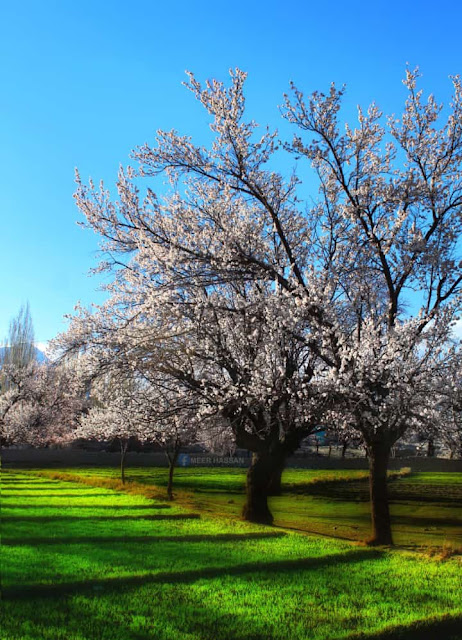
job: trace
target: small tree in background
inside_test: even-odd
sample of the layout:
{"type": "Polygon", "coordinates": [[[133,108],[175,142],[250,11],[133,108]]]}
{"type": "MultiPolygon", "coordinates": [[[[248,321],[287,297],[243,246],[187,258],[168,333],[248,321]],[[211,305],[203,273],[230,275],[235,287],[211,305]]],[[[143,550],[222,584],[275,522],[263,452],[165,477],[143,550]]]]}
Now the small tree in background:
{"type": "Polygon", "coordinates": [[[0,356],[0,392],[8,390],[15,383],[7,376],[5,367],[11,366],[17,369],[24,368],[36,359],[36,350],[34,344],[34,333],[32,320],[30,312],[29,303],[22,305],[17,316],[10,321],[8,335],[3,346],[0,356]]]}
{"type": "Polygon", "coordinates": [[[120,476],[123,484],[126,480],[125,470],[126,456],[130,441],[135,438],[142,439],[146,426],[144,421],[145,415],[141,396],[133,379],[106,372],[98,378],[93,374],[89,401],[91,405],[86,415],[82,417],[79,428],[74,434],[74,438],[81,438],[87,440],[92,440],[118,442],[120,449],[120,476]]]}
{"type": "MultiPolygon", "coordinates": [[[[92,380],[90,402],[92,406],[86,415],[82,417],[79,429],[73,434],[73,438],[94,439],[101,441],[118,441],[120,448],[120,462],[121,482],[125,483],[126,456],[131,440],[158,445],[166,454],[169,468],[167,488],[167,497],[173,500],[173,477],[178,455],[182,447],[195,441],[200,428],[195,422],[197,410],[189,405],[184,394],[175,396],[174,386],[168,385],[163,377],[149,377],[149,372],[144,373],[122,366],[123,358],[111,360],[112,367],[106,367],[101,358],[97,361],[97,368],[91,375],[92,380]]],[[[90,367],[95,365],[97,359],[93,359],[90,367]]]]}

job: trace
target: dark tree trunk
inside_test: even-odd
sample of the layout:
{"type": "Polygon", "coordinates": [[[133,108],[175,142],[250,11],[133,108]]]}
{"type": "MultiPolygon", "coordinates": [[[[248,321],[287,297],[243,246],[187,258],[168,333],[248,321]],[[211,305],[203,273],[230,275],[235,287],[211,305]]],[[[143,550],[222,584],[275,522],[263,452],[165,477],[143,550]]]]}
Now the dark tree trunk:
{"type": "Polygon", "coordinates": [[[175,446],[172,452],[166,452],[168,460],[169,466],[168,480],[167,489],[167,496],[169,500],[173,500],[173,484],[174,472],[180,449],[180,445],[175,444],[175,446]]]}
{"type": "Polygon", "coordinates": [[[269,483],[274,467],[274,458],[270,455],[266,453],[254,453],[252,457],[252,462],[247,472],[246,493],[246,502],[244,506],[242,514],[245,520],[257,523],[266,524],[273,524],[273,517],[268,506],[268,489],[269,483]]]}
{"type": "Polygon", "coordinates": [[[427,457],[434,457],[435,453],[435,449],[434,440],[433,438],[429,438],[428,440],[427,449],[427,457]]]}
{"type": "Polygon", "coordinates": [[[289,433],[281,440],[279,432],[279,425],[275,424],[267,439],[262,440],[258,437],[247,433],[242,429],[236,435],[237,446],[253,451],[251,464],[247,472],[246,489],[246,500],[242,513],[244,519],[252,522],[264,524],[272,524],[274,520],[268,505],[268,496],[280,494],[281,488],[281,478],[287,456],[292,454],[298,447],[302,439],[311,433],[307,428],[304,432],[295,430],[289,433]]]}
{"type": "Polygon", "coordinates": [[[270,475],[267,488],[267,496],[277,496],[281,495],[282,487],[282,474],[284,470],[286,462],[286,455],[282,453],[278,456],[272,456],[274,461],[273,465],[273,469],[270,475]]]}
{"type": "Polygon", "coordinates": [[[370,479],[370,492],[372,527],[372,537],[368,543],[375,545],[393,545],[387,486],[387,472],[390,453],[390,445],[382,443],[372,443],[368,448],[369,457],[370,479]]]}
{"type": "Polygon", "coordinates": [[[124,485],[126,480],[125,475],[125,460],[128,447],[128,441],[125,441],[121,440],[120,443],[121,456],[120,460],[120,464],[121,480],[124,485]]]}
{"type": "Polygon", "coordinates": [[[345,441],[342,445],[342,451],[341,455],[342,459],[344,459],[346,455],[347,447],[348,449],[348,443],[346,442],[345,441]]]}

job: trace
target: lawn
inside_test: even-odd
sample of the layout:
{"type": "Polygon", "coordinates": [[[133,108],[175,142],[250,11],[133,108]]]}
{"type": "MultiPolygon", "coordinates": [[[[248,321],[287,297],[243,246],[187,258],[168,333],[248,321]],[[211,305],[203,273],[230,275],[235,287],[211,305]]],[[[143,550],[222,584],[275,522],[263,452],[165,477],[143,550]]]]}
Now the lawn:
{"type": "MultiPolygon", "coordinates": [[[[370,509],[367,471],[287,469],[283,475],[283,496],[270,498],[270,503],[276,526],[360,542],[370,537],[370,509]]],[[[406,548],[435,547],[448,546],[457,549],[462,548],[462,473],[408,473],[404,471],[403,475],[392,476],[389,487],[390,493],[392,521],[395,544],[406,548]]],[[[195,468],[176,469],[175,486],[179,500],[194,510],[209,514],[235,518],[239,516],[244,502],[245,468],[195,468]]],[[[145,486],[166,487],[167,471],[162,468],[133,468],[127,470],[128,479],[145,486]]],[[[118,478],[118,469],[107,468],[70,470],[66,471],[89,479],[118,478]]]]}
{"type": "MultiPolygon", "coordinates": [[[[139,493],[128,493],[104,487],[53,479],[33,472],[6,471],[2,475],[2,567],[3,615],[1,640],[190,640],[277,639],[406,638],[462,638],[459,631],[462,620],[460,556],[444,557],[414,552],[370,549],[348,541],[298,533],[278,527],[263,527],[241,522],[237,518],[213,516],[185,502],[183,506],[139,493]]],[[[232,495],[219,486],[229,476],[236,501],[243,473],[232,469],[207,480],[204,495],[232,495]]],[[[180,470],[181,491],[191,492],[201,473],[194,480],[180,470]]],[[[327,484],[294,474],[296,489],[304,492],[306,483],[322,486],[327,484]]],[[[304,500],[305,493],[288,493],[280,499],[304,500]]],[[[136,470],[139,479],[149,472],[136,470]]],[[[410,483],[412,477],[394,481],[410,483]]],[[[325,498],[310,496],[320,502],[325,498]]]]}

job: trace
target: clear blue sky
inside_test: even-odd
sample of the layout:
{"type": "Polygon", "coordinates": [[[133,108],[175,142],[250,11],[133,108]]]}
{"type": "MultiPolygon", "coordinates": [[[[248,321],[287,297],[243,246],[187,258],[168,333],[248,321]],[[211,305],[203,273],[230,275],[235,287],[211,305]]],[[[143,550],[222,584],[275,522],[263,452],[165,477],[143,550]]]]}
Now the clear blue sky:
{"type": "Polygon", "coordinates": [[[207,120],[182,85],[185,68],[194,71],[201,80],[212,77],[225,79],[229,68],[237,66],[249,72],[248,101],[252,117],[261,123],[280,127],[278,106],[291,78],[306,92],[327,89],[330,82],[347,83],[349,106],[375,99],[385,111],[398,111],[405,92],[400,82],[407,62],[422,69],[423,86],[447,102],[450,86],[446,76],[462,72],[461,24],[462,6],[457,0],[349,1],[340,0],[277,2],[272,1],[202,2],[140,0],[131,4],[117,0],[29,1],[3,3],[0,45],[0,215],[1,221],[0,266],[0,340],[7,335],[8,322],[29,299],[37,340],[43,343],[65,328],[61,316],[71,312],[78,299],[85,305],[103,300],[96,279],[87,277],[88,269],[96,263],[97,237],[75,226],[79,214],[73,202],[74,167],[78,167],[83,177],[113,182],[120,162],[126,165],[131,148],[153,139],[156,128],[173,129],[199,136],[207,120]]]}

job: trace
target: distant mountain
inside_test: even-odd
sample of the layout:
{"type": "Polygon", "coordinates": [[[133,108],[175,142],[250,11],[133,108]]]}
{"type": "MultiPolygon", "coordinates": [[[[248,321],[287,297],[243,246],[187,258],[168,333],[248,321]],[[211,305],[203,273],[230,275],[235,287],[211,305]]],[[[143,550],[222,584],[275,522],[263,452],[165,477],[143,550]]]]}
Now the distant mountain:
{"type": "MultiPolygon", "coordinates": [[[[35,353],[35,358],[38,363],[41,363],[48,362],[48,358],[43,351],[37,348],[39,347],[34,347],[35,353]]],[[[9,351],[9,347],[0,347],[0,363],[2,362],[5,356],[8,352],[9,351]]]]}

